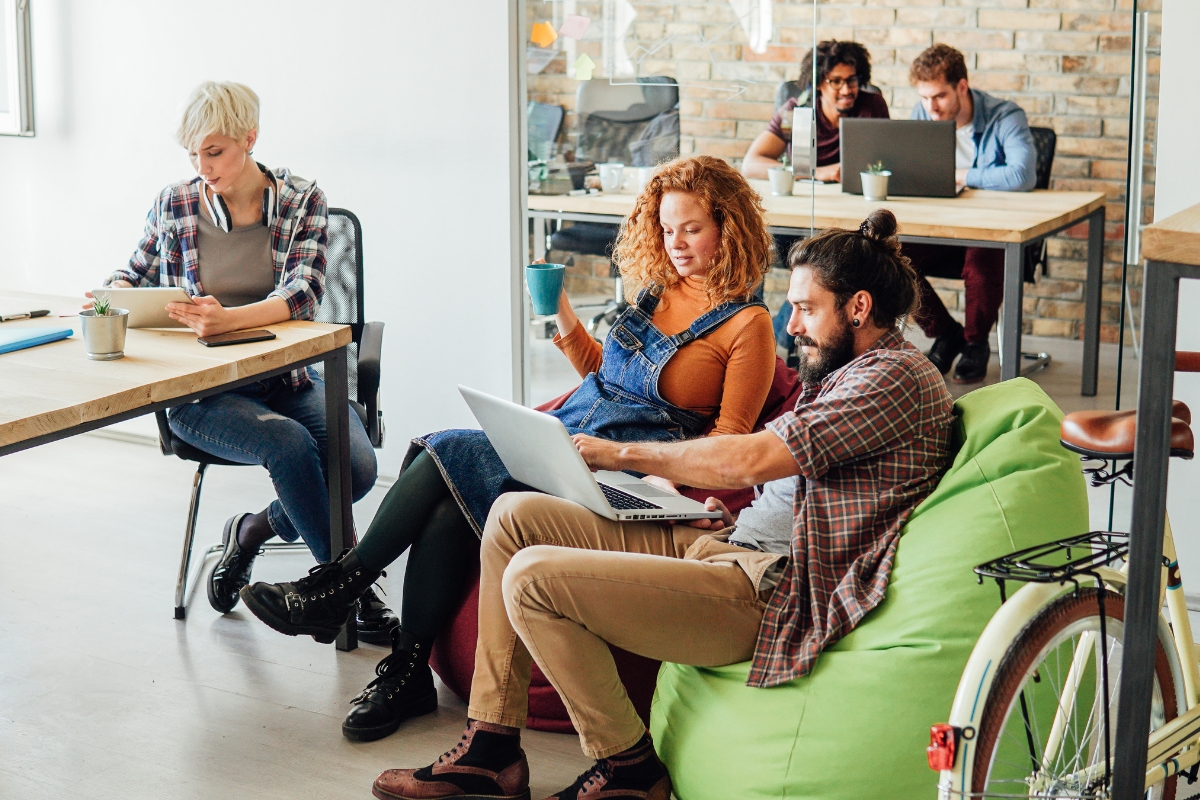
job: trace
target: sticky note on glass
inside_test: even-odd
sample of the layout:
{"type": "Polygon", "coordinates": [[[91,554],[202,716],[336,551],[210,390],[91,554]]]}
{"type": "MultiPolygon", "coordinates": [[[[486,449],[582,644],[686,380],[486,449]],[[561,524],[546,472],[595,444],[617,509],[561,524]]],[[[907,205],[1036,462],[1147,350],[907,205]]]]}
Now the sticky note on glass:
{"type": "Polygon", "coordinates": [[[591,80],[593,76],[593,71],[595,67],[594,61],[584,52],[576,60],[574,64],[575,76],[578,80],[591,80]]]}
{"type": "Polygon", "coordinates": [[[577,15],[566,15],[563,22],[558,31],[558,35],[578,40],[582,39],[585,32],[589,26],[591,21],[589,17],[577,15]]]}
{"type": "Polygon", "coordinates": [[[543,48],[547,47],[555,42],[558,36],[551,24],[546,22],[541,22],[533,24],[530,37],[531,41],[543,48]]]}

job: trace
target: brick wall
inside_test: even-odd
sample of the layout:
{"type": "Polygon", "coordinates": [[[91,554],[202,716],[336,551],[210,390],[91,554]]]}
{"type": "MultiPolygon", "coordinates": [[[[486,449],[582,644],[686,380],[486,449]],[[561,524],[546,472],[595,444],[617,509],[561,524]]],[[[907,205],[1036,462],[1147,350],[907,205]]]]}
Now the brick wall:
{"type": "MultiPolygon", "coordinates": [[[[1051,127],[1059,134],[1051,188],[1102,191],[1108,196],[1102,319],[1104,341],[1117,341],[1123,241],[1132,13],[1131,0],[869,0],[820,0],[818,38],[855,39],[870,48],[874,83],[881,88],[894,117],[906,119],[918,97],[907,81],[908,65],[919,52],[934,42],[944,42],[964,51],[973,87],[1013,100],[1024,108],[1032,125],[1051,127]]],[[[775,2],[772,38],[764,53],[753,52],[728,0],[680,0],[676,2],[631,2],[636,14],[623,43],[639,75],[671,75],[681,83],[681,152],[718,155],[736,164],[773,114],[773,97],[780,81],[798,78],[800,60],[812,44],[812,3],[775,2]]],[[[1025,332],[1076,339],[1082,334],[1085,225],[1051,241],[1048,272],[1025,291],[1025,332]]],[[[529,75],[529,99],[564,105],[569,110],[565,130],[572,129],[575,80],[568,76],[567,58],[559,57],[539,75],[529,75]]],[[[575,12],[595,20],[583,41],[570,44],[602,65],[602,3],[575,2],[575,12]]],[[[574,271],[575,288],[600,290],[606,264],[582,264],[574,271]]],[[[1152,148],[1157,90],[1157,58],[1151,58],[1147,134],[1152,148]]],[[[531,0],[527,6],[530,22],[561,16],[561,5],[531,0]]],[[[938,290],[952,310],[961,309],[961,282],[938,280],[938,290]]],[[[767,286],[773,309],[781,302],[786,276],[777,272],[767,286]]],[[[1149,157],[1146,178],[1146,221],[1152,219],[1153,159],[1149,157]]],[[[1134,303],[1139,302],[1140,275],[1135,272],[1128,279],[1134,303]]],[[[1151,47],[1157,47],[1158,13],[1151,14],[1151,47]]],[[[1157,11],[1161,0],[1140,0],[1139,9],[1157,11]]]]}

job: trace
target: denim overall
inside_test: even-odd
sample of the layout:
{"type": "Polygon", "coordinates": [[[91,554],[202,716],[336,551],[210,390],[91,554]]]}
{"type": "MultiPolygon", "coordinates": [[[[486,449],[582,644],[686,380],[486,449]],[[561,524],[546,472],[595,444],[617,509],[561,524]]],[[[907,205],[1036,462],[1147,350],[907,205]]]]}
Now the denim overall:
{"type": "MultiPolygon", "coordinates": [[[[679,440],[700,434],[710,417],[669,404],[659,393],[658,382],[662,369],[679,348],[715,330],[747,306],[766,306],[760,301],[728,302],[698,317],[689,328],[673,336],[666,336],[651,323],[660,298],[643,289],[636,301],[616,321],[606,339],[599,373],[590,373],[559,409],[548,412],[562,421],[571,434],[580,433],[622,442],[679,440]]],[[[423,447],[438,465],[458,503],[480,536],[492,503],[503,492],[532,490],[511,477],[482,430],[452,429],[414,439],[405,461],[405,468],[423,447]]]]}

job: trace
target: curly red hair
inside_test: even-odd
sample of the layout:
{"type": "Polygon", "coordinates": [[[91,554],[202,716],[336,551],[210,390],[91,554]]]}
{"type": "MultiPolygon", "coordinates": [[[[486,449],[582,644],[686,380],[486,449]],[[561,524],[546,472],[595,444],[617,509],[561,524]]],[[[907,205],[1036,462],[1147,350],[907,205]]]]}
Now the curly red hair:
{"type": "Polygon", "coordinates": [[[720,242],[706,279],[706,289],[712,308],[729,301],[747,299],[769,270],[772,239],[768,232],[760,197],[741,174],[722,159],[704,155],[677,158],[660,166],[638,197],[634,209],[621,226],[613,256],[631,296],[642,286],[654,287],[656,293],[675,286],[682,281],[669,258],[664,245],[659,213],[662,196],[669,192],[683,192],[695,196],[720,229],[720,242]]]}

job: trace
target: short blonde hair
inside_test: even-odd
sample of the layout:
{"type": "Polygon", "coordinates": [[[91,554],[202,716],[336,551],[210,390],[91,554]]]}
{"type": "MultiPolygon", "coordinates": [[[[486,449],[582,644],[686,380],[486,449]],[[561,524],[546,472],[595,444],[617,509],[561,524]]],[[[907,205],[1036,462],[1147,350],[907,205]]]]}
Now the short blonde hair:
{"type": "Polygon", "coordinates": [[[251,130],[257,130],[259,122],[259,98],[253,90],[241,83],[207,81],[195,87],[188,100],[176,135],[177,143],[189,150],[213,132],[240,140],[251,130]]]}

